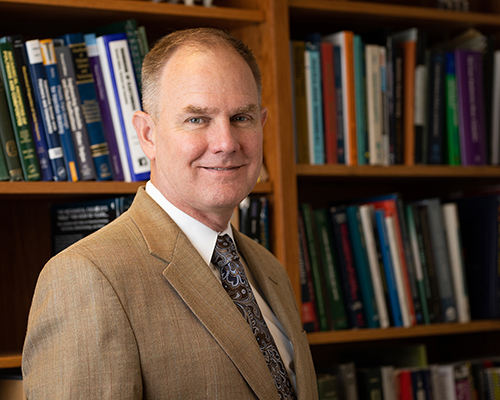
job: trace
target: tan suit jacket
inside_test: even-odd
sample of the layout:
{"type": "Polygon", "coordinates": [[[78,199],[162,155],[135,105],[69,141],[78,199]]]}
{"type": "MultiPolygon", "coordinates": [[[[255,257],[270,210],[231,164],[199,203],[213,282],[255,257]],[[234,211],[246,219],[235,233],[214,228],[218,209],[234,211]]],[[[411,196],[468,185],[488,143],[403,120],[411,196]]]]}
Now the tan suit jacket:
{"type": "MultiPolygon", "coordinates": [[[[29,399],[220,399],[234,400],[253,399],[270,400],[279,399],[271,376],[251,330],[210,269],[183,233],[158,204],[141,187],[130,209],[115,221],[62,252],[47,263],[39,277],[32,304],[23,354],[24,385],[29,399]]],[[[293,292],[285,271],[276,259],[261,246],[241,234],[233,232],[239,251],[246,261],[270,306],[281,323],[293,346],[299,400],[317,399],[315,375],[306,335],[302,328],[293,292]]]]}

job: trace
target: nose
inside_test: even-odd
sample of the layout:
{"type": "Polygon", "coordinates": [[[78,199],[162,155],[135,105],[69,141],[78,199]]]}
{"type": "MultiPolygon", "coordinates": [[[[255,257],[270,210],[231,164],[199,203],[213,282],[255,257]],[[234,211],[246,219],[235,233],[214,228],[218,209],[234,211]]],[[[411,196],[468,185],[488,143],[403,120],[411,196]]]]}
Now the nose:
{"type": "Polygon", "coordinates": [[[231,121],[222,121],[212,126],[212,131],[209,135],[210,139],[210,147],[212,152],[217,153],[221,152],[226,153],[231,153],[237,151],[240,147],[238,130],[231,124],[231,121]]]}

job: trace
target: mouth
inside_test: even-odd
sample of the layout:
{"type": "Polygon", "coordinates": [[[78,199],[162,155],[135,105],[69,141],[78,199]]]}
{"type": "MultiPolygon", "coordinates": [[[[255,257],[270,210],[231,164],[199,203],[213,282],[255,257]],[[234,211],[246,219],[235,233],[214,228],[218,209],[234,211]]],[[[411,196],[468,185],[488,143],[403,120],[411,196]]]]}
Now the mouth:
{"type": "Polygon", "coordinates": [[[216,167],[203,167],[208,170],[225,171],[233,170],[238,168],[240,167],[222,167],[224,168],[216,167]]]}

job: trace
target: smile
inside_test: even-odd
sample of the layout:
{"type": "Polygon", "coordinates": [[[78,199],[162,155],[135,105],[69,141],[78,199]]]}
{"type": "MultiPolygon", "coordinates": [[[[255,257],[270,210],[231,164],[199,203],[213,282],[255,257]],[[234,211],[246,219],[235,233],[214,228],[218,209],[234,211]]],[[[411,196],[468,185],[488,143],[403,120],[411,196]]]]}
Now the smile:
{"type": "Polygon", "coordinates": [[[238,167],[223,168],[211,167],[210,167],[206,167],[206,169],[221,171],[225,171],[235,169],[238,167]]]}

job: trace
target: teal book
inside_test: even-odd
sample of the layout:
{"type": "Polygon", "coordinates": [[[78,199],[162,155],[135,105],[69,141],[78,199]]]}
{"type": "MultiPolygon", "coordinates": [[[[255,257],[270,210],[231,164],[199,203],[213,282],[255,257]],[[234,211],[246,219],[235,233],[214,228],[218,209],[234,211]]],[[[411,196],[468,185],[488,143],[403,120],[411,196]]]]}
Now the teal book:
{"type": "Polygon", "coordinates": [[[380,327],[380,321],[373,286],[371,274],[368,259],[367,251],[363,236],[362,227],[359,211],[359,206],[353,205],[346,208],[347,218],[352,246],[356,270],[358,275],[358,279],[360,287],[362,300],[365,308],[366,326],[370,328],[380,327]]]}
{"type": "Polygon", "coordinates": [[[359,35],[354,35],[354,67],[355,89],[356,113],[357,148],[358,165],[365,165],[369,163],[368,136],[366,121],[366,105],[365,74],[364,43],[359,35]]]}

